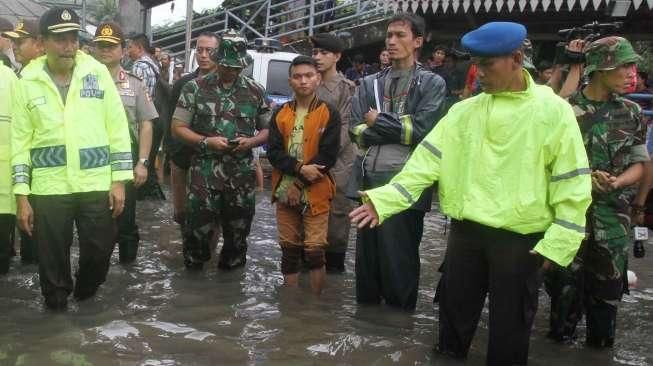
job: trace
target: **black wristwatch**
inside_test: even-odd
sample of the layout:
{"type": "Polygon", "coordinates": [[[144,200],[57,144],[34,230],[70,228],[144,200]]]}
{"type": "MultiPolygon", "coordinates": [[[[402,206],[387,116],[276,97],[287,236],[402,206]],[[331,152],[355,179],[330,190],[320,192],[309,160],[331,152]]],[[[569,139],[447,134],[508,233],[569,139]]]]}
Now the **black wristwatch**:
{"type": "Polygon", "coordinates": [[[147,168],[150,164],[149,165],[149,160],[146,158],[141,158],[137,161],[142,164],[143,164],[143,166],[147,168]]]}
{"type": "Polygon", "coordinates": [[[205,136],[206,137],[202,137],[198,144],[199,148],[201,152],[206,152],[208,148],[208,143],[207,139],[209,139],[205,136]]]}

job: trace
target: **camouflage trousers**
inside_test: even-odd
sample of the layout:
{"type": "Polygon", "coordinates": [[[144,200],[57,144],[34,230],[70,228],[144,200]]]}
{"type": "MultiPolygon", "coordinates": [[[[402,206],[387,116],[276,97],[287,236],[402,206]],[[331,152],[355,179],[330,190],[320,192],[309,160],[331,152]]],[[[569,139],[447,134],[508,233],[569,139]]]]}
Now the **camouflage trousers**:
{"type": "Polygon", "coordinates": [[[191,165],[189,191],[187,196],[185,224],[183,226],[183,250],[184,260],[187,267],[194,267],[209,260],[211,255],[211,249],[209,245],[216,229],[221,226],[224,242],[219,258],[218,268],[229,269],[244,265],[246,260],[247,240],[255,210],[255,200],[254,183],[237,185],[225,184],[219,189],[212,188],[197,175],[197,171],[191,165]]]}
{"type": "Polygon", "coordinates": [[[605,240],[596,240],[592,238],[583,242],[579,251],[572,264],[566,268],[554,266],[545,274],[545,287],[551,298],[550,321],[550,329],[548,336],[558,341],[567,342],[574,338],[577,324],[585,313],[587,328],[587,343],[592,346],[605,347],[612,346],[615,338],[617,306],[625,290],[628,249],[630,242],[628,236],[605,240]]]}

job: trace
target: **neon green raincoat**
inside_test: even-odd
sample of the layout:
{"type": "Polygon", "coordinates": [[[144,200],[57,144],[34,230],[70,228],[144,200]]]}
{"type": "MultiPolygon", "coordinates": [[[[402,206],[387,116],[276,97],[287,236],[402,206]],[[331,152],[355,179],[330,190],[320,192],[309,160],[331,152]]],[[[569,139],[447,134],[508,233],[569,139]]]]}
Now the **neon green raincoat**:
{"type": "Polygon", "coordinates": [[[396,213],[408,208],[419,196],[421,192],[435,181],[439,181],[439,194],[441,210],[444,214],[459,220],[467,219],[490,227],[499,228],[523,234],[545,232],[545,236],[534,248],[538,253],[563,266],[567,266],[574,257],[585,234],[585,213],[591,201],[591,182],[589,166],[581,134],[571,107],[548,87],[536,85],[526,72],[528,84],[526,91],[489,94],[484,93],[456,104],[417,147],[401,172],[386,185],[366,192],[378,212],[381,222],[396,213]]]}
{"type": "Polygon", "coordinates": [[[10,159],[10,136],[12,115],[11,106],[12,93],[17,79],[14,73],[11,69],[0,64],[0,214],[15,214],[15,202],[14,195],[12,191],[10,159]]]}
{"type": "Polygon", "coordinates": [[[106,67],[82,52],[77,52],[75,59],[75,66],[65,104],[56,86],[46,71],[46,56],[41,57],[32,61],[21,73],[22,78],[18,81],[13,100],[12,147],[12,168],[15,194],[55,195],[96,191],[109,191],[112,182],[133,179],[130,139],[127,120],[121,100],[113,80],[106,67]]]}

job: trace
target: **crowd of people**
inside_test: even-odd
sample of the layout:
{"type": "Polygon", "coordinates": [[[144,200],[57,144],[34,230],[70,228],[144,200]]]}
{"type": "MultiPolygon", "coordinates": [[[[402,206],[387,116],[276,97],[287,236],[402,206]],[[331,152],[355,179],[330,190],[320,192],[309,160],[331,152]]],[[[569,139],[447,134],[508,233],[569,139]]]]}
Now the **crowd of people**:
{"type": "Polygon", "coordinates": [[[152,49],[145,35],[125,36],[118,23],[100,23],[87,53],[79,49],[80,20],[74,10],[53,6],[37,21],[22,21],[3,33],[3,42],[13,44],[9,65],[0,68],[0,272],[8,273],[16,230],[21,235],[20,255],[24,264],[38,263],[40,286],[47,309],[66,310],[70,293],[80,302],[93,296],[105,279],[116,242],[121,264],[133,263],[138,257],[139,237],[135,214],[137,196],[162,197],[154,165],[168,166],[175,221],[180,224],[186,270],[202,271],[220,234],[224,240],[217,264],[222,271],[245,266],[248,239],[255,211],[255,193],[261,182],[256,148],[265,145],[272,171],[271,198],[274,203],[284,286],[299,286],[299,275],[306,269],[313,294],[322,293],[328,272],[343,273],[351,223],[356,224],[356,301],[361,304],[383,304],[412,312],[417,302],[424,217],[437,193],[440,211],[452,221],[435,300],[439,303],[439,332],[436,351],[459,360],[466,358],[487,295],[490,314],[487,365],[522,365],[528,362],[529,339],[542,282],[551,298],[549,337],[561,343],[575,340],[577,323],[586,316],[586,345],[605,349],[614,345],[618,303],[624,293],[632,217],[640,223],[653,179],[641,106],[622,97],[626,92],[646,92],[646,73],[634,69],[641,58],[625,38],[610,35],[586,44],[575,40],[566,47],[583,55],[582,62],[566,66],[542,61],[535,68],[525,26],[510,22],[490,22],[463,35],[461,45],[471,58],[465,76],[453,76],[449,48],[437,45],[427,64],[416,59],[424,44],[424,19],[411,14],[397,14],[388,21],[385,47],[374,70],[359,57],[345,75],[336,69],[345,48],[341,39],[327,32],[311,36],[312,53],[294,58],[287,73],[293,100],[273,107],[261,85],[240,73],[251,61],[244,36],[231,30],[219,36],[202,32],[195,41],[197,69],[173,81],[168,54],[152,49]],[[72,279],[70,258],[74,226],[77,230],[80,250],[78,271],[72,279]],[[158,153],[161,140],[165,158],[158,153]],[[124,55],[131,61],[127,71],[124,55]]]}

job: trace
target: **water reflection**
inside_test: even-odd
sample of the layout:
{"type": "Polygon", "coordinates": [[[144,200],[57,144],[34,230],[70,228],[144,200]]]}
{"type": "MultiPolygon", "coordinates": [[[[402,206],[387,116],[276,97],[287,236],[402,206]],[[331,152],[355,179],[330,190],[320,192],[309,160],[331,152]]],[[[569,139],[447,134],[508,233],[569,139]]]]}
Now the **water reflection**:
{"type": "MultiPolygon", "coordinates": [[[[437,333],[437,312],[432,303],[438,267],[444,254],[445,220],[435,212],[427,215],[424,239],[421,248],[422,270],[417,311],[408,314],[381,306],[356,306],[354,293],[353,244],[347,256],[347,273],[328,276],[323,296],[315,297],[308,289],[307,276],[302,276],[299,289],[282,287],[274,214],[267,197],[259,197],[246,268],[229,272],[220,271],[214,258],[200,273],[184,271],[178,227],[170,221],[170,205],[144,201],[139,208],[142,245],[137,262],[130,266],[119,266],[116,252],[106,283],[95,298],[80,304],[71,299],[69,311],[63,315],[44,312],[35,267],[14,263],[9,274],[0,280],[0,365],[237,365],[258,364],[281,365],[350,365],[422,364],[457,365],[432,354],[433,341],[437,333]]],[[[650,256],[630,261],[638,276],[640,287],[625,298],[619,315],[618,342],[615,351],[599,352],[585,349],[581,343],[565,346],[553,345],[545,338],[548,306],[546,297],[542,296],[531,344],[531,365],[609,365],[613,364],[646,365],[653,362],[650,340],[653,334],[653,261],[650,256]]],[[[483,364],[487,337],[487,311],[484,312],[467,364],[483,364]]]]}

